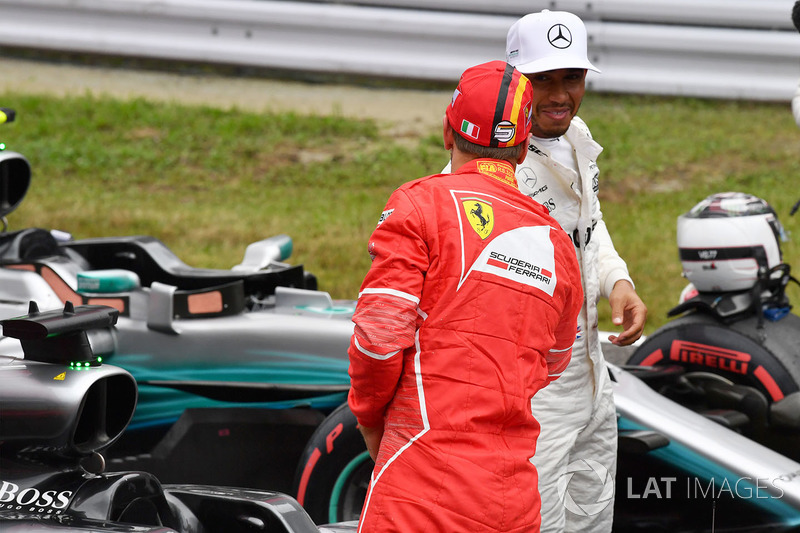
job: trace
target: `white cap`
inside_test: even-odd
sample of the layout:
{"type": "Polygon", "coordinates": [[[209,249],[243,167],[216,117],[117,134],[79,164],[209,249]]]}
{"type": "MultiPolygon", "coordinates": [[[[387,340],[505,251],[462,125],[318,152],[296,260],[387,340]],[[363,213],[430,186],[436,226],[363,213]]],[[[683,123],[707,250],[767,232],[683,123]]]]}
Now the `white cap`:
{"type": "Polygon", "coordinates": [[[581,68],[601,72],[589,60],[587,54],[587,32],[584,24],[579,17],[569,12],[542,10],[543,11],[526,15],[513,24],[507,33],[506,61],[524,74],[529,74],[565,68],[581,68]]]}

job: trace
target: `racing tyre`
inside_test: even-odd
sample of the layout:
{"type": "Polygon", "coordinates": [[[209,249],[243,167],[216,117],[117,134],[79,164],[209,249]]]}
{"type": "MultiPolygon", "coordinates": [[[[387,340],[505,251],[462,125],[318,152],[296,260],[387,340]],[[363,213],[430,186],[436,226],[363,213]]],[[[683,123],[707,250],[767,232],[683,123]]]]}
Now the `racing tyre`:
{"type": "Polygon", "coordinates": [[[704,313],[692,312],[675,319],[649,336],[628,360],[628,364],[654,368],[666,365],[683,367],[685,373],[677,386],[660,388],[659,392],[688,407],[709,412],[719,408],[742,412],[747,415],[749,422],[739,427],[734,427],[761,443],[795,459],[800,459],[800,339],[800,317],[791,313],[777,321],[764,320],[761,324],[756,316],[750,316],[731,322],[726,322],[704,313]]]}
{"type": "Polygon", "coordinates": [[[296,498],[317,524],[323,524],[358,519],[362,509],[374,464],[369,455],[362,437],[357,428],[356,419],[345,402],[333,411],[319,426],[309,440],[299,463],[295,478],[294,490],[296,498]]]}

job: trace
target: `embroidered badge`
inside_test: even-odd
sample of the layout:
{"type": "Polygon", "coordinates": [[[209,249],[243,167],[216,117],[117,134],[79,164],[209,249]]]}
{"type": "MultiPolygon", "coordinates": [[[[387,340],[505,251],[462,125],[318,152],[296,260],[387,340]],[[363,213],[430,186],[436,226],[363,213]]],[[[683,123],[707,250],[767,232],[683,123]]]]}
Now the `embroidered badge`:
{"type": "Polygon", "coordinates": [[[492,232],[494,225],[494,216],[491,204],[485,201],[474,198],[468,198],[461,201],[468,220],[471,226],[482,239],[486,239],[492,232]]]}
{"type": "Polygon", "coordinates": [[[517,188],[517,182],[514,169],[511,165],[504,161],[488,160],[477,160],[477,169],[480,173],[494,178],[515,188],[517,188]]]}
{"type": "Polygon", "coordinates": [[[383,211],[381,215],[377,224],[377,226],[379,226],[393,213],[394,209],[390,209],[383,211]]]}

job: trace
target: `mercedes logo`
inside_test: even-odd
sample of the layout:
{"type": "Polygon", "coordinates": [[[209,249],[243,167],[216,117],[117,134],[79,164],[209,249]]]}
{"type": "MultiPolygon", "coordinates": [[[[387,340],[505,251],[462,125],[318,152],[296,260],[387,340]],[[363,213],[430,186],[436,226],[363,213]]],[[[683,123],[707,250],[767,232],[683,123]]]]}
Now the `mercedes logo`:
{"type": "Polygon", "coordinates": [[[572,35],[568,28],[562,24],[556,24],[549,29],[548,34],[548,40],[550,44],[556,48],[563,49],[568,48],[572,42],[572,35]]]}
{"type": "Polygon", "coordinates": [[[519,168],[518,176],[518,180],[520,177],[522,181],[528,186],[532,192],[537,182],[537,177],[533,171],[533,170],[527,167],[519,168]]]}

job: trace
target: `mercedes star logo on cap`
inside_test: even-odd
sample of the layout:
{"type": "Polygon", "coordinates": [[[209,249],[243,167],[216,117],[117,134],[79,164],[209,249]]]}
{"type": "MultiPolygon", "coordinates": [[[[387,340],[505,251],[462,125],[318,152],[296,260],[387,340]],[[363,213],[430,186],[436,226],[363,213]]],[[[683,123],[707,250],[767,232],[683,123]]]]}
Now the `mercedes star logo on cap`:
{"type": "Polygon", "coordinates": [[[562,49],[568,48],[572,42],[572,35],[568,28],[562,24],[557,24],[548,29],[548,40],[551,45],[557,48],[562,49]]]}

